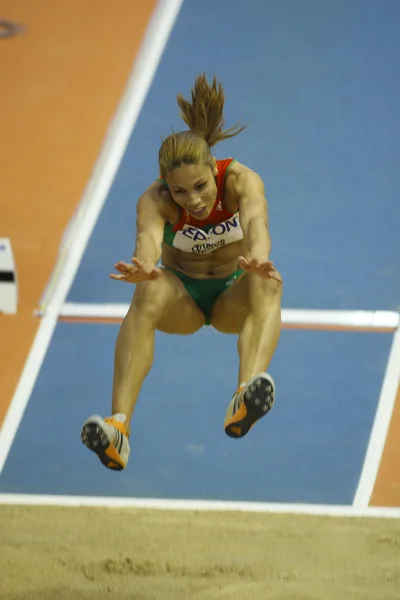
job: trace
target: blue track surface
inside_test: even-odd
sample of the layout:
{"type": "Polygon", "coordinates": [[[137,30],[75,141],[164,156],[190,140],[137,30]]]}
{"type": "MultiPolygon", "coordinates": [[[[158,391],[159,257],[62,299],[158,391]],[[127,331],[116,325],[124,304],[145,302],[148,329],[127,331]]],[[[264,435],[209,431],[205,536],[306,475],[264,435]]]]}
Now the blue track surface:
{"type": "Polygon", "coordinates": [[[188,498],[274,501],[281,502],[351,503],[357,484],[375,412],[392,336],[387,334],[293,331],[285,331],[270,369],[277,383],[277,401],[273,411],[242,440],[232,440],[223,432],[223,421],[227,404],[236,387],[237,359],[234,338],[205,329],[190,337],[157,335],[155,366],[145,383],[135,412],[131,436],[132,452],[127,471],[123,475],[108,471],[80,444],[79,435],[82,422],[93,412],[108,413],[111,390],[113,350],[117,327],[108,325],[59,324],[56,333],[0,481],[0,492],[188,498]]]}

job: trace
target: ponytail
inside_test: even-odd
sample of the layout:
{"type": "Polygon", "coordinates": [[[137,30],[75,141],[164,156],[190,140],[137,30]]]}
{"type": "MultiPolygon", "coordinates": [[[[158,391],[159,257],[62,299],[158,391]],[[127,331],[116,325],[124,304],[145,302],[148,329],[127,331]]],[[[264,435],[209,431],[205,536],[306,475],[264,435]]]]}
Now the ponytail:
{"type": "Polygon", "coordinates": [[[235,136],[245,129],[246,125],[241,127],[237,124],[229,129],[223,130],[225,122],[223,113],[225,98],[224,91],[221,83],[217,83],[215,75],[211,86],[207,83],[206,75],[202,74],[196,78],[194,86],[191,91],[191,102],[184,99],[180,93],[177,97],[181,117],[192,132],[204,138],[210,148],[221,141],[235,136]]]}
{"type": "Polygon", "coordinates": [[[213,167],[215,162],[210,149],[222,140],[234,137],[244,130],[246,126],[235,125],[228,129],[224,130],[225,121],[223,114],[225,97],[222,85],[214,77],[211,86],[207,82],[206,75],[202,74],[196,78],[194,86],[191,91],[191,102],[185,99],[179,93],[177,97],[181,117],[188,127],[189,131],[174,133],[167,137],[163,142],[159,152],[159,161],[160,173],[163,178],[172,170],[182,164],[205,164],[213,167]]]}

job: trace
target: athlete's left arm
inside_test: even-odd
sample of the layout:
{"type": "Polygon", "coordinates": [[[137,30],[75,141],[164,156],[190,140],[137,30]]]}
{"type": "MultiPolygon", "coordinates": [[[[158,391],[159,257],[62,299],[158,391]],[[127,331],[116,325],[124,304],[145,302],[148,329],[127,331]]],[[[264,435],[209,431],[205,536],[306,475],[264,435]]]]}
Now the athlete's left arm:
{"type": "Polygon", "coordinates": [[[280,282],[282,281],[280,274],[277,272],[273,264],[269,259],[271,248],[271,241],[268,224],[268,206],[263,181],[257,173],[247,170],[237,174],[233,182],[234,192],[238,203],[240,223],[243,231],[244,239],[247,249],[247,257],[239,257],[239,263],[241,267],[250,272],[255,272],[261,276],[273,278],[280,282]]]}

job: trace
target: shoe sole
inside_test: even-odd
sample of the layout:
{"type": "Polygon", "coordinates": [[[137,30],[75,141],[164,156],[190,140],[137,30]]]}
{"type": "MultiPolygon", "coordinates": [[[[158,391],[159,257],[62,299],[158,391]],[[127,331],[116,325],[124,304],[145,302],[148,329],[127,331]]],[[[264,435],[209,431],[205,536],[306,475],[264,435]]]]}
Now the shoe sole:
{"type": "Polygon", "coordinates": [[[272,378],[263,376],[256,376],[249,384],[248,388],[244,394],[242,404],[225,427],[225,431],[228,436],[235,438],[240,438],[246,435],[251,428],[259,419],[267,414],[273,406],[275,399],[275,387],[272,378]]]}
{"type": "Polygon", "coordinates": [[[112,470],[121,470],[126,466],[122,463],[115,447],[111,445],[105,433],[101,428],[99,424],[89,422],[83,426],[81,433],[81,439],[83,444],[97,455],[102,463],[108,468],[112,470]]]}

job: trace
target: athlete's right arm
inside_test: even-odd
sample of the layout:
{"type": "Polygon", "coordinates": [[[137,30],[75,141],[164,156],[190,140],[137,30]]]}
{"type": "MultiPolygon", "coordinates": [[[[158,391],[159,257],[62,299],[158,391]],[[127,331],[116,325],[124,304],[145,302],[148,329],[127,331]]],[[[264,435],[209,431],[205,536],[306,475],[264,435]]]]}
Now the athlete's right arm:
{"type": "Polygon", "coordinates": [[[158,190],[152,186],[139,198],[137,206],[136,228],[137,230],[134,257],[145,263],[154,266],[159,260],[161,253],[161,246],[163,238],[166,219],[162,209],[163,205],[162,200],[157,198],[158,190]]]}
{"type": "Polygon", "coordinates": [[[153,184],[144,193],[139,199],[137,205],[137,209],[136,226],[137,230],[134,254],[131,264],[120,261],[115,264],[115,268],[119,271],[119,275],[113,274],[109,276],[114,279],[125,281],[129,283],[138,283],[145,280],[154,279],[160,276],[162,271],[156,266],[161,254],[161,247],[166,219],[163,200],[159,195],[159,185],[153,184]]]}

